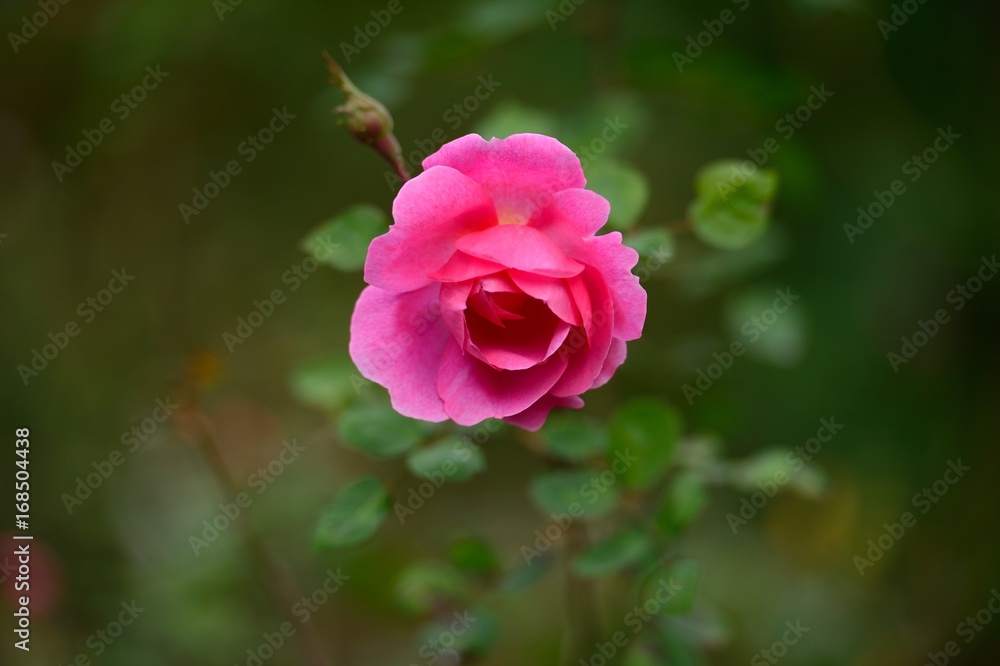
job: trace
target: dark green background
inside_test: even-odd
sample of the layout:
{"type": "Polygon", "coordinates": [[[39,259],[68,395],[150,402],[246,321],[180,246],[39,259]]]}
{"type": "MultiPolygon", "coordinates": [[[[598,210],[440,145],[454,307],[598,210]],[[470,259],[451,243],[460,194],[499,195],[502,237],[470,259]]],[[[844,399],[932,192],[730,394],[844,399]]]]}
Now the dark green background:
{"type": "MultiPolygon", "coordinates": [[[[543,522],[524,492],[537,463],[506,435],[487,444],[490,472],[471,483],[443,489],[411,522],[390,525],[373,545],[346,557],[313,554],[308,545],[319,509],[347,479],[367,469],[389,478],[395,468],[341,448],[324,414],[298,405],[288,387],[294,364],[346,348],[349,315],[362,278],[321,268],[293,292],[281,275],[304,259],[298,242],[313,226],[357,202],[390,207],[384,164],[345,134],[329,111],[341,98],[328,83],[320,52],[329,48],[358,83],[391,107],[405,151],[441,127],[450,139],[485,128],[532,122],[578,150],[616,115],[630,126],[600,159],[623,159],[646,175],[651,196],[641,226],[668,225],[684,217],[696,171],[711,159],[740,156],[776,135],[775,124],[821,84],[835,94],[768,161],[782,176],[771,233],[746,251],[723,254],[681,237],[674,262],[647,280],[650,318],[615,380],[589,398],[587,412],[602,419],[628,395],[655,393],[682,407],[690,430],[718,433],[730,455],[801,445],[831,415],[846,426],[816,457],[833,481],[824,501],[781,495],[734,537],[724,516],[739,507],[740,494],[718,492],[681,548],[702,564],[704,597],[721,611],[732,640],[707,654],[706,663],[743,664],[780,637],[786,621],[800,619],[811,630],[782,661],[805,664],[917,664],[955,638],[956,625],[985,604],[1000,582],[997,338],[1000,282],[990,282],[897,374],[885,357],[947,302],[946,295],[998,250],[998,11],[994,5],[929,0],[886,41],[876,23],[893,11],[884,3],[840,0],[751,0],[751,4],[588,0],[551,30],[545,1],[450,3],[414,0],[348,64],[339,48],[386,3],[245,2],[220,20],[210,0],[141,3],[73,0],[15,54],[6,37],[0,53],[0,278],[2,285],[3,498],[13,475],[13,428],[32,428],[34,575],[53,589],[53,602],[36,610],[32,653],[15,653],[5,630],[3,663],[67,664],[133,598],[147,610],[95,664],[231,664],[277,624],[231,530],[196,559],[186,541],[222,498],[196,453],[171,424],[163,426],[70,516],[60,498],[156,406],[200,349],[217,352],[221,372],[204,399],[238,483],[277,454],[283,439],[297,436],[307,449],[240,518],[254,521],[310,590],[337,565],[353,577],[315,619],[337,664],[419,664],[414,620],[392,605],[390,579],[415,555],[435,555],[456,532],[489,535],[510,565],[543,522]],[[756,295],[787,287],[801,297],[763,352],[743,357],[690,407],[680,389],[734,340],[745,317],[762,309],[756,295]],[[959,457],[971,470],[862,578],[851,561],[959,457]],[[902,174],[903,163],[932,144],[938,127],[951,127],[962,137],[852,245],[842,228],[902,174]],[[177,210],[281,108],[297,116],[188,226],[177,210]],[[27,385],[17,375],[24,363],[124,266],[136,279],[27,385]],[[276,287],[288,301],[231,355],[221,337],[276,287]],[[117,127],[74,172],[57,181],[51,165],[107,116],[117,127]],[[737,18],[680,74],[672,56],[728,7],[737,18]],[[121,121],[110,105],[157,64],[170,75],[121,121]],[[491,74],[502,85],[455,130],[443,115],[491,74]]],[[[553,664],[563,622],[558,576],[494,607],[502,628],[491,664],[553,664]]],[[[983,664],[999,657],[994,624],[963,649],[958,663],[983,664]]],[[[18,0],[0,8],[1,32],[16,31],[38,5],[18,0]]],[[[296,649],[286,647],[269,663],[300,664],[296,649]]]]}

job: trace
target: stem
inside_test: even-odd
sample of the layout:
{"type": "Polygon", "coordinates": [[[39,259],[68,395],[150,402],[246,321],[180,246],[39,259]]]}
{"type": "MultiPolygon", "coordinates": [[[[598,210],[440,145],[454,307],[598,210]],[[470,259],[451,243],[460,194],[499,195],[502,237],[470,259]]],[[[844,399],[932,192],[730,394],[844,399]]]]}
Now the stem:
{"type": "Polygon", "coordinates": [[[352,135],[359,141],[371,147],[392,165],[401,182],[405,182],[411,178],[404,161],[399,142],[393,133],[393,119],[387,108],[382,103],[360,90],[350,79],[339,64],[324,49],[323,53],[331,79],[331,83],[339,87],[345,96],[345,103],[335,109],[352,135]]]}
{"type": "MultiPolygon", "coordinates": [[[[258,578],[264,580],[274,612],[283,621],[294,604],[298,603],[304,596],[292,570],[275,554],[247,517],[243,516],[242,520],[235,521],[251,563],[258,573],[258,578]]],[[[200,422],[202,436],[200,442],[202,451],[217,482],[227,497],[236,497],[240,491],[233,482],[218,444],[213,425],[208,417],[199,407],[194,406],[195,419],[200,422]]],[[[306,645],[303,649],[305,662],[313,666],[332,666],[315,624],[308,622],[302,625],[306,645]]]]}
{"type": "Polygon", "coordinates": [[[569,621],[563,656],[561,662],[563,666],[577,666],[581,663],[588,664],[594,648],[594,644],[602,640],[602,629],[597,607],[595,590],[592,580],[578,576],[572,570],[572,560],[590,544],[586,526],[577,520],[571,524],[565,533],[566,543],[564,568],[566,575],[566,604],[569,621]]]}

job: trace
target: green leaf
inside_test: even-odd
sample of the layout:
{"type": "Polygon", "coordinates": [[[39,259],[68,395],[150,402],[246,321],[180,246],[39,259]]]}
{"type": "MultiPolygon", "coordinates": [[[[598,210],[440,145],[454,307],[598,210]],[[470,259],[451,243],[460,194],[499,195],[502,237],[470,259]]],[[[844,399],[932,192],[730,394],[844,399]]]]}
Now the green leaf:
{"type": "Polygon", "coordinates": [[[626,230],[634,226],[645,210],[649,196],[649,187],[643,174],[635,168],[606,157],[599,158],[586,169],[587,187],[603,196],[612,204],[608,222],[611,229],[626,230]]]}
{"type": "Polygon", "coordinates": [[[596,577],[613,573],[635,562],[645,555],[649,549],[649,543],[642,533],[633,529],[625,529],[601,541],[588,547],[573,560],[573,567],[577,574],[586,577],[596,577]]]}
{"type": "Polygon", "coordinates": [[[453,542],[449,553],[450,561],[459,569],[467,573],[489,577],[498,573],[501,568],[500,561],[493,548],[484,539],[477,537],[463,537],[453,542]]]}
{"type": "Polygon", "coordinates": [[[531,483],[531,495],[538,506],[544,513],[575,518],[591,519],[606,514],[618,505],[619,492],[615,485],[617,479],[612,471],[606,470],[602,472],[595,470],[554,471],[537,477],[531,483]]]}
{"type": "Polygon", "coordinates": [[[412,451],[407,458],[407,467],[417,476],[436,482],[442,479],[446,481],[455,482],[466,481],[486,468],[485,458],[480,447],[472,443],[464,441],[456,437],[450,437],[433,445],[412,451]]]}
{"type": "Polygon", "coordinates": [[[341,439],[353,447],[363,450],[375,456],[385,458],[395,456],[403,453],[422,441],[426,433],[426,426],[417,421],[403,416],[387,406],[370,406],[353,407],[343,414],[338,423],[338,433],[341,439]]]}
{"type": "Polygon", "coordinates": [[[675,245],[674,238],[666,229],[658,228],[652,228],[639,231],[624,237],[623,242],[637,251],[640,256],[640,261],[657,260],[664,263],[672,258],[675,252],[675,245]]]}
{"type": "Polygon", "coordinates": [[[708,434],[693,434],[684,437],[680,440],[674,455],[675,462],[682,468],[700,472],[702,476],[714,474],[720,463],[719,458],[722,445],[720,440],[715,436],[708,434]]]}
{"type": "Polygon", "coordinates": [[[699,652],[718,649],[727,645],[730,641],[732,631],[723,613],[707,603],[699,602],[696,609],[692,612],[680,617],[671,617],[669,624],[669,633],[684,637],[690,648],[699,652]]]}
{"type": "Polygon", "coordinates": [[[732,467],[730,479],[736,488],[746,491],[764,491],[769,497],[786,488],[793,489],[807,497],[815,499],[822,495],[826,488],[826,478],[818,469],[803,463],[802,459],[792,452],[778,449],[768,449],[732,467]]]}
{"type": "Polygon", "coordinates": [[[424,663],[431,664],[438,662],[442,664],[459,663],[472,663],[478,661],[491,647],[495,641],[497,632],[497,622],[491,614],[480,608],[473,608],[466,611],[453,612],[447,619],[428,623],[419,631],[422,645],[431,647],[437,653],[428,653],[422,648],[420,655],[428,657],[424,663]],[[458,660],[454,658],[455,651],[466,658],[458,660]],[[438,658],[451,654],[452,658],[438,658]]]}
{"type": "Polygon", "coordinates": [[[462,600],[468,597],[469,591],[468,584],[460,572],[451,565],[435,561],[422,561],[408,566],[401,575],[396,585],[396,597],[402,607],[410,612],[423,613],[430,611],[443,604],[456,600],[462,600]]]}
{"type": "Polygon", "coordinates": [[[758,168],[754,163],[744,160],[726,160],[712,163],[700,170],[695,181],[696,198],[689,207],[688,212],[696,235],[707,244],[723,249],[738,249],[751,243],[766,231],[769,221],[771,204],[777,191],[778,179],[775,170],[758,168]]]}
{"type": "Polygon", "coordinates": [[[626,466],[622,473],[623,482],[630,488],[645,490],[654,485],[668,467],[682,429],[682,420],[679,412],[672,407],[658,400],[650,398],[639,398],[628,403],[616,413],[611,422],[611,448],[608,454],[609,465],[626,466]]]}
{"type": "Polygon", "coordinates": [[[670,535],[675,533],[692,522],[700,513],[707,501],[707,494],[704,482],[700,474],[692,472],[685,472],[678,475],[669,485],[662,504],[657,514],[657,522],[666,534],[670,535]]]}
{"type": "Polygon", "coordinates": [[[357,396],[356,382],[365,382],[357,374],[355,367],[348,359],[340,356],[330,356],[301,363],[292,371],[292,390],[296,397],[306,405],[329,410],[341,410],[357,396]]]}
{"type": "Polygon", "coordinates": [[[778,449],[767,449],[735,465],[732,470],[731,479],[734,486],[741,490],[757,490],[760,483],[774,483],[777,477],[785,479],[782,485],[788,481],[788,465],[785,459],[786,453],[778,449]]]}
{"type": "Polygon", "coordinates": [[[608,447],[608,434],[600,422],[573,414],[555,414],[548,418],[541,432],[545,445],[545,451],[554,456],[572,462],[581,462],[597,456],[604,455],[608,447]]]}
{"type": "Polygon", "coordinates": [[[661,632],[661,636],[666,662],[674,666],[703,666],[705,660],[697,646],[693,644],[687,636],[679,633],[680,628],[671,625],[661,632]]]}
{"type": "Polygon", "coordinates": [[[733,339],[737,340],[744,336],[752,343],[746,345],[748,356],[782,367],[789,367],[798,363],[805,354],[807,343],[806,325],[804,313],[791,298],[797,296],[788,289],[766,289],[757,287],[741,293],[726,304],[726,317],[733,339]],[[776,306],[782,307],[780,313],[776,306]]]}
{"type": "Polygon", "coordinates": [[[666,612],[674,614],[686,613],[693,607],[697,592],[699,569],[698,563],[691,559],[684,559],[658,567],[644,580],[642,587],[642,600],[655,599],[666,612]]]}
{"type": "Polygon", "coordinates": [[[314,545],[321,549],[333,549],[355,545],[364,541],[372,536],[389,513],[389,498],[382,483],[373,476],[365,476],[340,491],[321,516],[314,538],[314,545]]]}
{"type": "Polygon", "coordinates": [[[301,245],[302,249],[319,260],[345,272],[357,271],[363,268],[370,243],[377,236],[384,234],[388,228],[388,218],[380,209],[368,204],[360,204],[348,209],[337,216],[323,223],[311,231],[303,240],[301,245]]]}
{"type": "Polygon", "coordinates": [[[517,593],[542,579],[553,567],[556,559],[550,551],[539,555],[536,560],[534,557],[530,563],[516,568],[507,573],[497,587],[499,591],[506,593],[517,593]]]}

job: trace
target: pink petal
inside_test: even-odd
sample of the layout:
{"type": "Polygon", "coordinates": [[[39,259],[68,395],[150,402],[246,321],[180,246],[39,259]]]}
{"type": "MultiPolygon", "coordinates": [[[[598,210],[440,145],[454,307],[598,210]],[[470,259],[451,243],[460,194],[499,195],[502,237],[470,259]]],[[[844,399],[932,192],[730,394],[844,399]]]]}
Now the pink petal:
{"type": "Polygon", "coordinates": [[[506,268],[503,264],[492,262],[459,251],[455,251],[444,265],[429,275],[430,279],[440,282],[461,282],[474,278],[499,272],[506,268]]]}
{"type": "Polygon", "coordinates": [[[468,255],[504,265],[508,267],[551,277],[571,277],[580,273],[583,269],[583,265],[567,257],[558,246],[543,233],[534,228],[520,225],[500,225],[463,236],[456,243],[457,248],[468,255]]]}
{"type": "Polygon", "coordinates": [[[569,189],[556,194],[549,206],[539,210],[530,222],[531,226],[544,230],[557,225],[569,227],[578,238],[590,238],[606,224],[610,211],[610,203],[602,196],[594,191],[582,189],[569,189]]]}
{"type": "MultiPolygon", "coordinates": [[[[519,320],[525,317],[502,306],[503,299],[487,290],[481,281],[470,295],[468,304],[471,309],[492,323],[502,328],[506,326],[504,322],[508,320],[519,320]]],[[[503,294],[519,292],[502,291],[503,294]]]]}
{"type": "Polygon", "coordinates": [[[593,308],[586,282],[582,276],[577,276],[566,281],[572,298],[575,309],[578,313],[588,339],[591,337],[593,330],[592,322],[593,318],[593,308]]]}
{"type": "Polygon", "coordinates": [[[439,285],[433,284],[416,291],[398,294],[369,286],[362,291],[351,319],[349,352],[361,375],[387,388],[394,408],[403,415],[429,421],[440,422],[448,418],[436,389],[441,359],[447,344],[455,344],[439,315],[439,285]]]}
{"type": "Polygon", "coordinates": [[[569,325],[558,318],[540,301],[519,295],[526,303],[514,309],[523,317],[516,319],[508,319],[498,326],[473,311],[467,311],[466,320],[469,330],[469,344],[465,350],[498,370],[524,370],[540,364],[552,355],[563,343],[570,329],[569,325]]]}
{"type": "Polygon", "coordinates": [[[614,326],[614,336],[627,341],[641,337],[647,310],[647,294],[640,284],[639,278],[630,271],[638,262],[639,255],[634,249],[622,244],[620,232],[613,232],[589,240],[586,244],[591,251],[589,263],[599,270],[610,288],[615,307],[614,326]]]}
{"type": "Polygon", "coordinates": [[[602,277],[594,268],[588,267],[585,272],[584,277],[591,301],[595,306],[592,319],[592,332],[589,339],[577,331],[575,336],[571,334],[564,345],[555,356],[567,358],[569,363],[566,371],[552,390],[552,394],[557,397],[566,397],[580,394],[591,388],[601,371],[609,352],[615,315],[614,307],[610,292],[602,277]]]}
{"type": "Polygon", "coordinates": [[[575,326],[580,326],[583,322],[581,315],[576,306],[568,286],[565,280],[549,278],[517,270],[510,270],[509,274],[514,283],[526,294],[546,303],[553,313],[566,322],[575,326]]]}
{"type": "Polygon", "coordinates": [[[494,226],[497,222],[495,206],[488,192],[472,180],[453,169],[443,167],[427,170],[404,184],[393,202],[394,223],[387,233],[373,240],[370,246],[365,266],[365,282],[386,290],[400,292],[413,290],[430,284],[428,275],[442,266],[454,252],[456,240],[464,234],[494,226]]]}
{"type": "Polygon", "coordinates": [[[613,338],[609,350],[608,354],[600,373],[593,384],[590,388],[595,389],[607,383],[612,377],[617,369],[624,363],[627,353],[625,341],[619,338],[613,338]]]}
{"type": "Polygon", "coordinates": [[[549,413],[553,408],[562,407],[574,409],[581,409],[585,403],[580,397],[576,396],[557,398],[550,395],[546,395],[533,405],[521,413],[504,418],[505,421],[529,431],[536,431],[543,426],[549,413]]]}
{"type": "Polygon", "coordinates": [[[484,290],[491,293],[502,292],[511,292],[515,293],[521,291],[506,272],[487,276],[480,279],[482,285],[484,290]]]}
{"type": "Polygon", "coordinates": [[[484,186],[494,198],[500,217],[523,223],[532,217],[538,208],[546,206],[553,195],[563,190],[585,187],[586,182],[579,158],[568,148],[553,138],[536,134],[517,134],[504,139],[485,140],[477,135],[471,134],[450,142],[424,160],[423,165],[425,169],[440,165],[452,167],[484,186]]]}
{"type": "Polygon", "coordinates": [[[464,354],[457,343],[449,339],[443,355],[437,380],[437,390],[444,402],[444,409],[448,416],[460,425],[474,425],[489,418],[504,418],[524,411],[548,392],[565,370],[568,359],[555,354],[543,363],[529,369],[517,371],[506,371],[496,370],[468,354],[464,354]]]}
{"type": "Polygon", "coordinates": [[[473,281],[470,280],[463,282],[441,284],[440,299],[440,309],[442,318],[447,327],[451,332],[455,340],[464,347],[468,343],[469,337],[465,314],[469,297],[474,285],[473,281]]]}

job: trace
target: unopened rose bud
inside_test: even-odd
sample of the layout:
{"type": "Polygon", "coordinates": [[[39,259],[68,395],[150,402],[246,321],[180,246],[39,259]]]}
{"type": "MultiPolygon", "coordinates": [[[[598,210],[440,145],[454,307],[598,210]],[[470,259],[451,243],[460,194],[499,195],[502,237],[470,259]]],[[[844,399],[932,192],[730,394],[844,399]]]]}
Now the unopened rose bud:
{"type": "Polygon", "coordinates": [[[408,180],[409,175],[403,162],[401,148],[393,133],[394,124],[391,114],[379,101],[366,94],[354,85],[337,62],[325,51],[324,56],[334,84],[342,90],[346,97],[345,103],[333,110],[341,116],[343,123],[354,138],[361,142],[371,146],[385,159],[392,164],[403,181],[408,180]]]}

